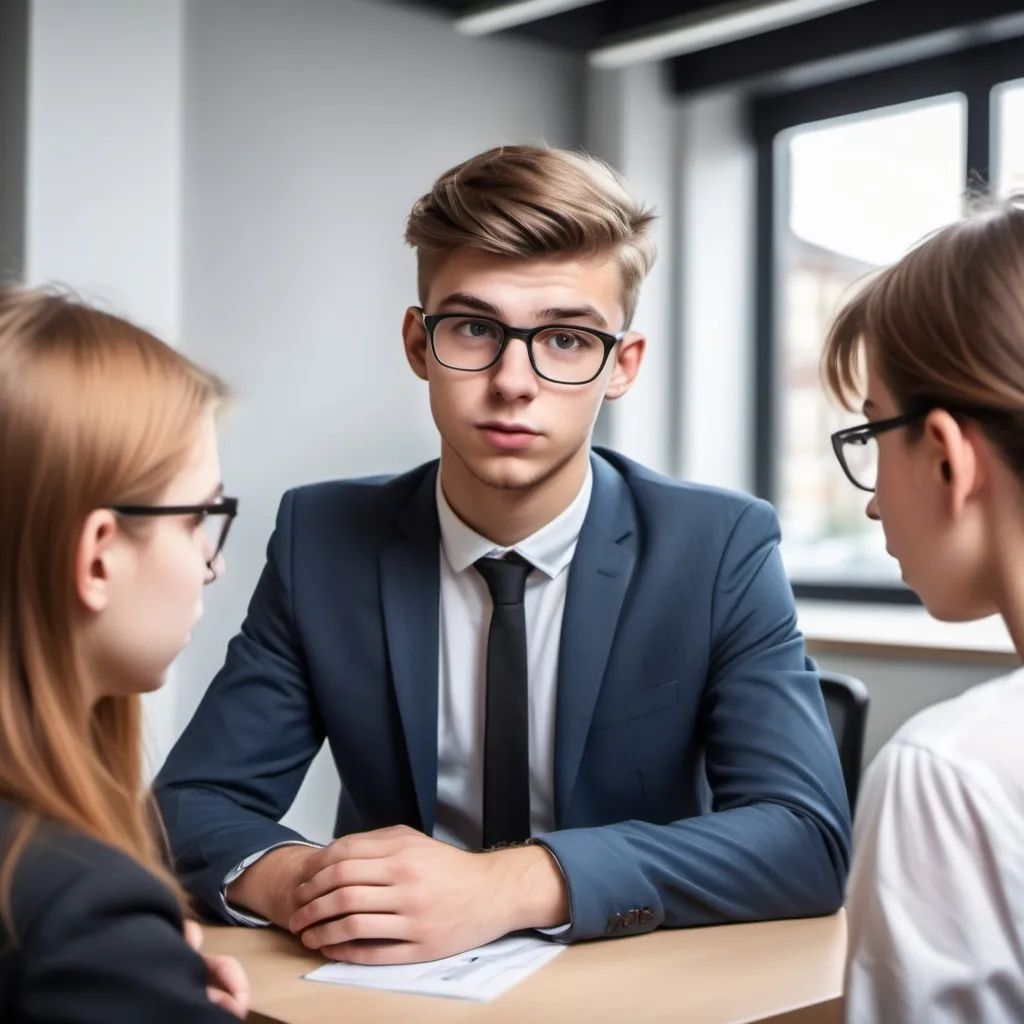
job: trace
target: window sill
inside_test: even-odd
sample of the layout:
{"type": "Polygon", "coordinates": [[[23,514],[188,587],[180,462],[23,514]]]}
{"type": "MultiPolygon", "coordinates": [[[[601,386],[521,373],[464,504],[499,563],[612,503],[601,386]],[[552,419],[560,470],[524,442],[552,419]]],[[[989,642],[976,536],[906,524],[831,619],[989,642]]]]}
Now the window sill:
{"type": "Polygon", "coordinates": [[[811,655],[836,654],[903,660],[958,662],[1004,666],[1017,666],[1021,663],[1002,619],[996,616],[970,623],[946,623],[935,620],[921,606],[886,606],[812,600],[797,600],[799,624],[805,636],[807,649],[811,655]]]}

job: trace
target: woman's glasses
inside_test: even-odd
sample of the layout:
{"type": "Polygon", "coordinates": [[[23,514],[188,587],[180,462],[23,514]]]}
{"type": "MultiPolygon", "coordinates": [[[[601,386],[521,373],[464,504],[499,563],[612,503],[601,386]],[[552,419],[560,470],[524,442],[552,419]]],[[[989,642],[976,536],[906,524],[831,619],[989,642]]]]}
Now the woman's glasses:
{"type": "Polygon", "coordinates": [[[877,478],[878,458],[877,436],[925,417],[930,410],[924,410],[887,419],[869,422],[837,431],[830,435],[833,449],[846,476],[855,487],[870,493],[875,491],[877,478]]]}
{"type": "Polygon", "coordinates": [[[926,417],[933,411],[941,409],[956,418],[967,417],[994,425],[1014,416],[1011,411],[985,407],[954,406],[937,401],[924,405],[916,411],[881,420],[868,422],[834,432],[831,436],[833,449],[846,476],[855,487],[873,494],[877,484],[878,452],[877,437],[881,434],[910,424],[926,417]]]}
{"type": "Polygon", "coordinates": [[[123,515],[132,516],[164,516],[193,515],[201,518],[202,523],[214,517],[220,520],[219,531],[215,534],[211,533],[211,539],[214,543],[213,554],[207,562],[207,567],[216,579],[216,562],[224,547],[231,525],[238,513],[239,499],[230,497],[220,497],[216,501],[204,504],[155,506],[137,505],[111,506],[111,510],[123,515]]]}

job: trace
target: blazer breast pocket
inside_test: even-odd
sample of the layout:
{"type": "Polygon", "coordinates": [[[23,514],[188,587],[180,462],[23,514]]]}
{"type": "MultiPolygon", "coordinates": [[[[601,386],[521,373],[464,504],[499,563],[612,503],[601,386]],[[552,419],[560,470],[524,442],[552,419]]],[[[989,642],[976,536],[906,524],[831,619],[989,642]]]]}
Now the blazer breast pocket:
{"type": "Polygon", "coordinates": [[[598,731],[629,722],[678,705],[679,697],[679,680],[673,680],[649,689],[621,697],[599,702],[595,706],[591,722],[591,731],[598,731]]]}

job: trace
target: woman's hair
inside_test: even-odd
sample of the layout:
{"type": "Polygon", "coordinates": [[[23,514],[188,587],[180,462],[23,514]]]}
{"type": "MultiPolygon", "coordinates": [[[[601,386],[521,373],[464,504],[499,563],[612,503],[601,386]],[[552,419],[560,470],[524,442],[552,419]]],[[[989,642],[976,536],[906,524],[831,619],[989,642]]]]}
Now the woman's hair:
{"type": "Polygon", "coordinates": [[[851,410],[863,391],[863,355],[870,350],[873,365],[901,411],[913,412],[939,408],[973,414],[1011,467],[1024,476],[1024,193],[1001,201],[979,200],[965,218],[934,233],[895,264],[874,276],[839,313],[827,337],[821,367],[827,388],[851,410]]]}
{"type": "Polygon", "coordinates": [[[77,627],[82,611],[75,584],[75,556],[86,519],[94,510],[119,504],[156,503],[189,458],[205,415],[226,396],[224,385],[146,331],[57,292],[0,287],[0,703],[0,795],[23,810],[11,850],[0,870],[0,905],[8,919],[14,866],[40,821],[58,822],[121,850],[166,882],[184,905],[184,897],[164,863],[162,836],[152,802],[144,787],[140,697],[135,695],[89,699],[94,692],[77,627]]]}
{"type": "Polygon", "coordinates": [[[406,241],[417,250],[420,302],[425,302],[431,278],[440,262],[454,250],[466,248],[516,259],[531,259],[550,256],[587,257],[607,253],[617,258],[623,274],[623,297],[627,327],[633,318],[641,284],[655,262],[656,249],[647,232],[656,215],[632,197],[620,176],[606,164],[584,153],[530,146],[505,146],[489,150],[442,174],[429,192],[415,203],[407,222],[406,241]]]}

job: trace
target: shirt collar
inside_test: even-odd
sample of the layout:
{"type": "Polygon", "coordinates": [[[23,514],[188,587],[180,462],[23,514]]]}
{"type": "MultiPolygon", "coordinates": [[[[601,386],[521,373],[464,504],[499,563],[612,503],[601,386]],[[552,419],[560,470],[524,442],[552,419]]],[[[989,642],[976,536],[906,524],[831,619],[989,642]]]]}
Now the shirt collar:
{"type": "Polygon", "coordinates": [[[442,549],[453,571],[459,574],[484,556],[501,557],[513,550],[552,580],[571,563],[582,526],[588,510],[593,484],[593,473],[588,461],[587,475],[577,497],[561,514],[534,533],[512,547],[505,548],[482,536],[462,521],[451,508],[443,492],[440,469],[437,474],[435,490],[442,549]]]}

